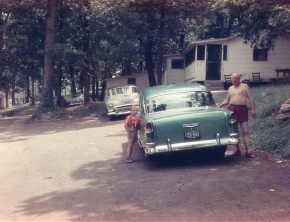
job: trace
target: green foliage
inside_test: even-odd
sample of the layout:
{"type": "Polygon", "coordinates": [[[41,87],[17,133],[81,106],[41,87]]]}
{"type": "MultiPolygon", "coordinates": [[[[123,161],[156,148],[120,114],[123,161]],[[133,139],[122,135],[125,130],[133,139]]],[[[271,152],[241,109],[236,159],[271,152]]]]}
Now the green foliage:
{"type": "MultiPolygon", "coordinates": [[[[256,105],[256,110],[257,114],[255,118],[250,118],[249,122],[250,140],[251,147],[258,150],[264,150],[277,156],[285,158],[290,159],[290,126],[290,120],[281,121],[276,118],[281,105],[288,99],[290,98],[290,90],[289,85],[283,85],[279,86],[261,86],[252,88],[252,92],[256,105]]],[[[215,95],[216,102],[222,102],[226,96],[226,94],[215,95]]]]}
{"type": "Polygon", "coordinates": [[[290,34],[290,30],[289,26],[290,12],[289,8],[290,6],[288,1],[266,1],[268,2],[260,1],[236,0],[229,0],[225,1],[221,0],[215,2],[208,13],[209,20],[207,28],[204,33],[205,38],[212,38],[227,37],[234,34],[243,34],[245,38],[245,42],[250,42],[253,47],[272,48],[274,43],[280,31],[290,34]],[[262,31],[268,29],[267,33],[262,31]]]}
{"type": "MultiPolygon", "coordinates": [[[[177,53],[185,47],[187,42],[207,38],[227,37],[239,33],[245,34],[245,39],[254,46],[269,47],[273,46],[279,30],[290,34],[290,10],[289,1],[235,0],[219,0],[203,1],[181,0],[117,0],[113,1],[103,0],[93,1],[67,0],[60,2],[56,22],[56,43],[53,49],[55,66],[55,73],[62,77],[60,81],[66,80],[83,90],[83,79],[81,75],[86,71],[91,76],[97,77],[100,82],[107,78],[124,73],[125,68],[129,62],[132,72],[137,72],[139,63],[144,65],[145,58],[150,58],[150,67],[146,63],[148,71],[152,67],[161,69],[162,54],[177,53]],[[265,28],[270,29],[263,38],[260,31],[265,28]]],[[[0,23],[0,34],[3,34],[3,65],[2,69],[7,79],[14,78],[13,84],[18,88],[25,88],[28,84],[27,77],[33,74],[38,82],[43,84],[43,64],[45,33],[45,25],[47,9],[47,0],[7,0],[1,1],[0,6],[3,11],[0,23]]],[[[1,88],[11,88],[11,82],[7,82],[7,86],[1,88]]]]}

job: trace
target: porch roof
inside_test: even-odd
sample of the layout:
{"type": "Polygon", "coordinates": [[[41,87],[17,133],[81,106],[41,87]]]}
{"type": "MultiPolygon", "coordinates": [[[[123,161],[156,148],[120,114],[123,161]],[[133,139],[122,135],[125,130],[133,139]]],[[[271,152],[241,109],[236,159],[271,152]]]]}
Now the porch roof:
{"type": "Polygon", "coordinates": [[[187,46],[181,53],[182,55],[186,54],[193,49],[196,45],[203,44],[207,44],[217,42],[226,41],[231,39],[237,37],[237,35],[235,36],[233,36],[225,38],[214,38],[203,40],[196,41],[194,42],[190,42],[187,46]]]}

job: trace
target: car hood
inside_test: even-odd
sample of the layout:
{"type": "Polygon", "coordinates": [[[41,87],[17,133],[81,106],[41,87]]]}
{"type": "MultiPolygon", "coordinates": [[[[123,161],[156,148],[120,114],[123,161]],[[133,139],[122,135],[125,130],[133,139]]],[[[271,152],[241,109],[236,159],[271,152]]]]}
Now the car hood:
{"type": "Polygon", "coordinates": [[[229,111],[225,109],[217,109],[213,107],[199,107],[197,108],[187,109],[158,112],[151,115],[154,126],[155,135],[158,143],[165,143],[169,138],[171,142],[180,142],[186,140],[184,137],[185,132],[192,131],[199,131],[201,136],[199,140],[208,139],[215,139],[218,132],[221,138],[228,135],[228,129],[227,124],[228,119],[229,111]]]}

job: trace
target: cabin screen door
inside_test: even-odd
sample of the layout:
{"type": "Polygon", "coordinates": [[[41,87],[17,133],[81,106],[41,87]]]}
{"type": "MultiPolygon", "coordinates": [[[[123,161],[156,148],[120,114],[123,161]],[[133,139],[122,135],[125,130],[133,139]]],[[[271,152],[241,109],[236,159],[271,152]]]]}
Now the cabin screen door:
{"type": "Polygon", "coordinates": [[[221,65],[222,45],[220,44],[208,44],[207,47],[207,56],[206,75],[206,80],[220,80],[221,78],[221,65]]]}

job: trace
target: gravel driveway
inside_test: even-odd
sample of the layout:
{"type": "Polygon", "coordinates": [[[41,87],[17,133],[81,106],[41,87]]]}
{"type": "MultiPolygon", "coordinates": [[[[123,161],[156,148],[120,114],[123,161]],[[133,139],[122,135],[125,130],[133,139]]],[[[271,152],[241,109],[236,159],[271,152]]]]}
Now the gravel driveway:
{"type": "Polygon", "coordinates": [[[34,108],[30,108],[13,116],[0,119],[0,191],[0,221],[7,221],[123,221],[280,221],[290,221],[290,168],[288,162],[279,160],[262,152],[253,151],[258,158],[230,157],[234,147],[229,147],[225,159],[217,160],[203,153],[193,152],[184,152],[159,158],[157,162],[145,162],[144,154],[138,145],[134,146],[133,157],[137,160],[132,164],[125,163],[126,138],[122,119],[111,121],[106,117],[91,117],[75,119],[27,122],[34,108]]]}

